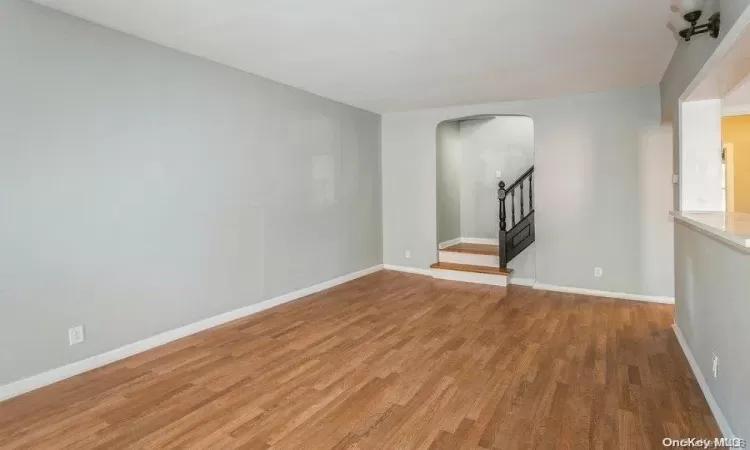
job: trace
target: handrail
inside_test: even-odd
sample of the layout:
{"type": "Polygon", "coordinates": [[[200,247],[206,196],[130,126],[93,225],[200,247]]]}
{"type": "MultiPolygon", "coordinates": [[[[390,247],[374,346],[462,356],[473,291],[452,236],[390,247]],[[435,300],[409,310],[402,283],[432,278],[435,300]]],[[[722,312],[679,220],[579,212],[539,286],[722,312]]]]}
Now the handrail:
{"type": "Polygon", "coordinates": [[[516,181],[509,186],[511,187],[506,188],[506,192],[509,192],[519,185],[521,182],[531,175],[534,171],[534,166],[532,165],[525,173],[518,177],[516,181]]]}

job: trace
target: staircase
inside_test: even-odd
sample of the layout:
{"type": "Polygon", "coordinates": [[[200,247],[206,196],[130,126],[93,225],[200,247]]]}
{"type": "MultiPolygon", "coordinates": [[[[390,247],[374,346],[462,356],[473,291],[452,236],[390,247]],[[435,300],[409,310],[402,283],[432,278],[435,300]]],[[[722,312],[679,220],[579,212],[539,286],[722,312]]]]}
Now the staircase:
{"type": "Polygon", "coordinates": [[[499,216],[498,245],[461,243],[439,250],[438,263],[431,265],[434,277],[459,281],[463,281],[502,286],[507,285],[512,272],[506,265],[535,241],[534,227],[533,180],[534,166],[532,166],[507,188],[505,182],[501,181],[498,186],[499,216]]]}

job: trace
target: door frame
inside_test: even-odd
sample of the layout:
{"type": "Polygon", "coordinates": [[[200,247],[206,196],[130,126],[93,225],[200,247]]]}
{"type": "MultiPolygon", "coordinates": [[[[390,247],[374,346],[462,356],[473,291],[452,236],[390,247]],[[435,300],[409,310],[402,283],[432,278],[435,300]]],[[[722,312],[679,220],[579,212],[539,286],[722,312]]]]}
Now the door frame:
{"type": "Polygon", "coordinates": [[[723,155],[725,170],[725,203],[726,201],[725,210],[727,212],[735,212],[735,194],[734,190],[735,186],[734,149],[733,143],[723,143],[723,155]]]}

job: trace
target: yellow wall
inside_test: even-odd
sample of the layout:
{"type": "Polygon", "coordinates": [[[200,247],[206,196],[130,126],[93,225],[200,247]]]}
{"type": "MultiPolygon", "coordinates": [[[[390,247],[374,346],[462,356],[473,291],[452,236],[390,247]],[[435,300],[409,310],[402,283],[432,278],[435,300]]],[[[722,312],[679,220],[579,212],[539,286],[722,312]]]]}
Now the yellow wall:
{"type": "Polygon", "coordinates": [[[731,143],[734,148],[734,210],[738,212],[750,213],[750,115],[724,117],[722,120],[722,140],[724,144],[731,143]]]}

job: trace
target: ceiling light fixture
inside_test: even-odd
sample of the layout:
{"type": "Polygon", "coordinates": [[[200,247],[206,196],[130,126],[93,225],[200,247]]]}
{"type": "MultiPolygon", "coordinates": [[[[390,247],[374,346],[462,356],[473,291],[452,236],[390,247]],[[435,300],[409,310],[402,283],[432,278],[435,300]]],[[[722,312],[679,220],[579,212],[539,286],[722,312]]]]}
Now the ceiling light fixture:
{"type": "Polygon", "coordinates": [[[685,41],[690,41],[692,36],[700,34],[707,33],[714,38],[718,38],[720,27],[720,13],[718,12],[711,15],[706,23],[699,25],[697,24],[702,14],[703,0],[683,0],[681,7],[677,8],[682,14],[682,18],[689,23],[688,27],[680,30],[678,33],[685,41]]]}

